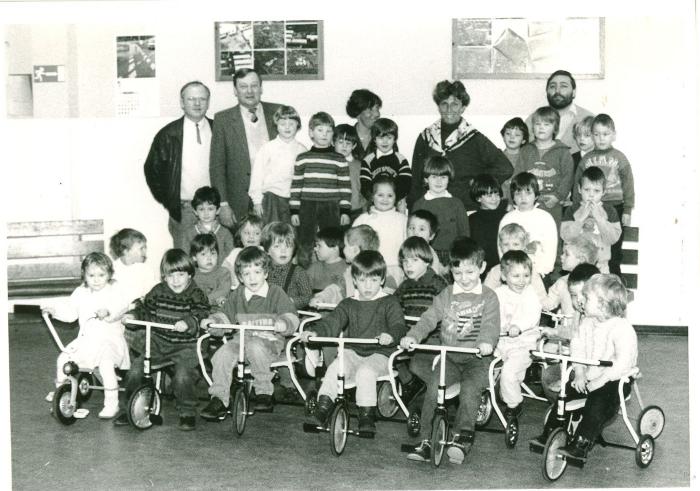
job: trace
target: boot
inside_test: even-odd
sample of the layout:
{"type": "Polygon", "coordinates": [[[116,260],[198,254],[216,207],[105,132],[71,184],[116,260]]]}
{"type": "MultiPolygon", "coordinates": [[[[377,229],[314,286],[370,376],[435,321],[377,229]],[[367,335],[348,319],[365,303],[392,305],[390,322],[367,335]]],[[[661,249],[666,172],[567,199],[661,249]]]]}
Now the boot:
{"type": "Polygon", "coordinates": [[[323,426],[327,426],[327,421],[334,406],[334,402],[329,396],[325,395],[319,395],[317,403],[315,410],[315,414],[316,418],[323,426]]]}
{"type": "Polygon", "coordinates": [[[99,412],[98,417],[101,419],[112,419],[118,414],[119,410],[118,393],[118,389],[104,389],[104,405],[103,409],[99,412]]]}
{"type": "Polygon", "coordinates": [[[568,444],[564,447],[560,449],[561,454],[566,456],[585,461],[587,457],[587,454],[591,447],[593,442],[586,437],[579,435],[577,435],[572,443],[568,444]]]}
{"type": "Polygon", "coordinates": [[[375,419],[376,419],[374,406],[370,407],[366,407],[358,406],[358,415],[359,425],[358,430],[360,433],[375,434],[376,432],[375,419]]]}

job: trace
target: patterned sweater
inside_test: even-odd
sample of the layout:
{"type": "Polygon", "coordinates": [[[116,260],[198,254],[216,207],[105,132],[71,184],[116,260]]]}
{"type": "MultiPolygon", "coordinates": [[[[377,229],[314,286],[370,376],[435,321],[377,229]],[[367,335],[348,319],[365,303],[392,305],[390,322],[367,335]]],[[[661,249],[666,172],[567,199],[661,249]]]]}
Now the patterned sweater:
{"type": "Polygon", "coordinates": [[[402,282],[394,293],[399,300],[406,316],[419,317],[432,305],[434,297],[442,291],[448,286],[448,282],[441,276],[435,273],[430,266],[421,277],[416,280],[408,278],[402,282]]]}
{"type": "Polygon", "coordinates": [[[396,201],[397,203],[406,196],[410,190],[412,178],[412,174],[411,169],[406,158],[398,152],[393,152],[380,156],[375,152],[367,155],[363,160],[360,174],[362,194],[371,202],[372,192],[372,183],[374,179],[380,175],[388,175],[393,178],[396,186],[396,201]]]}
{"type": "Polygon", "coordinates": [[[531,172],[537,179],[541,195],[555,195],[561,202],[567,198],[572,188],[573,182],[573,161],[569,147],[556,139],[553,146],[545,150],[541,155],[534,142],[529,143],[522,147],[518,163],[514,170],[514,175],[523,172],[531,172]]]}
{"type": "Polygon", "coordinates": [[[157,284],[145,297],[143,302],[137,302],[136,308],[130,312],[136,319],[174,325],[179,320],[185,321],[188,327],[185,332],[157,329],[152,330],[153,336],[173,344],[184,344],[195,343],[198,336],[200,321],[209,315],[209,303],[207,297],[192,280],[182,293],[176,293],[164,282],[157,284]]]}
{"type": "Polygon", "coordinates": [[[296,309],[302,309],[307,306],[312,295],[311,282],[306,272],[302,267],[294,265],[288,288],[284,290],[285,284],[292,265],[291,263],[280,265],[271,262],[267,280],[270,285],[276,285],[283,289],[293,302],[296,309]]]}
{"type": "MultiPolygon", "coordinates": [[[[574,181],[578,182],[584,170],[592,166],[596,166],[603,170],[606,177],[606,187],[602,201],[615,205],[623,204],[623,214],[630,214],[635,202],[634,181],[632,169],[628,160],[622,152],[614,148],[604,150],[594,150],[586,154],[577,168],[574,181]]],[[[573,199],[576,203],[581,199],[578,186],[574,186],[573,193],[573,199]]]]}
{"type": "Polygon", "coordinates": [[[298,155],[294,168],[294,175],[291,188],[290,203],[290,212],[298,215],[302,200],[321,202],[334,201],[338,202],[341,214],[346,214],[350,212],[352,195],[348,162],[343,156],[335,152],[332,147],[320,148],[314,146],[308,151],[298,155]]]}

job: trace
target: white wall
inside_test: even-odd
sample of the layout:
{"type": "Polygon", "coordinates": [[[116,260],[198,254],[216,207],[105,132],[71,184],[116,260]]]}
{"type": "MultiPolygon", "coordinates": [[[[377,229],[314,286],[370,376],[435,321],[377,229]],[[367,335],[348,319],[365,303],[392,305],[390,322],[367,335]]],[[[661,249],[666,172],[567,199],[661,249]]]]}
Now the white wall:
{"type": "MultiPolygon", "coordinates": [[[[107,236],[125,225],[142,230],[149,238],[150,256],[157,257],[169,244],[166,212],[153,201],[142,176],[142,164],[155,131],[180,114],[178,95],[181,84],[199,78],[213,90],[210,115],[235,103],[230,82],[214,82],[214,20],[283,18],[285,11],[264,14],[249,7],[239,15],[222,6],[189,16],[189,8],[199,4],[173,3],[174,16],[165,21],[156,5],[146,2],[101,5],[99,15],[95,3],[80,2],[83,17],[75,17],[64,9],[48,14],[55,25],[30,21],[41,11],[18,7],[5,21],[23,25],[6,29],[8,73],[37,64],[66,64],[72,77],[64,84],[35,84],[35,119],[8,121],[13,185],[9,191],[9,203],[24,202],[30,189],[32,205],[14,207],[7,213],[9,221],[104,217],[107,236]],[[116,74],[116,35],[155,34],[160,118],[115,118],[114,90],[116,74]],[[136,16],[125,15],[124,8],[141,14],[136,16]]],[[[637,199],[632,222],[641,229],[639,290],[629,316],[637,324],[679,325],[690,322],[685,307],[685,293],[693,283],[684,242],[697,226],[690,220],[697,200],[689,200],[698,182],[694,163],[695,115],[687,112],[696,95],[690,59],[694,61],[692,12],[667,8],[662,15],[635,17],[613,15],[606,19],[606,77],[602,80],[579,80],[577,102],[593,111],[611,113],[618,126],[618,147],[627,154],[634,167],[637,199]]],[[[320,81],[270,81],[264,83],[264,100],[294,104],[304,119],[317,110],[329,111],[340,122],[348,120],[343,107],[353,88],[368,87],[384,99],[383,115],[395,118],[400,128],[399,149],[410,157],[417,132],[438,117],[430,95],[436,81],[451,77],[451,17],[478,15],[523,16],[522,7],[481,11],[433,13],[419,17],[417,11],[402,19],[367,15],[350,18],[327,12],[324,17],[325,79],[320,81]]],[[[544,102],[544,80],[465,80],[472,102],[465,116],[500,146],[499,128],[510,116],[525,116],[544,102]]],[[[288,12],[286,18],[320,18],[319,12],[288,12]]]]}

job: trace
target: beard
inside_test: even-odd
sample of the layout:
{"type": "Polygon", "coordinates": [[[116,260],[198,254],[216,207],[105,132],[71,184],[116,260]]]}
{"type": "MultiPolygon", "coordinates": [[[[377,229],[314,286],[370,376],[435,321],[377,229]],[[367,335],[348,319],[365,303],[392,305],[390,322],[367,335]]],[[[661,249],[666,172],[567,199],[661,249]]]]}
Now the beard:
{"type": "Polygon", "coordinates": [[[559,94],[552,94],[554,95],[547,94],[547,99],[550,106],[555,109],[562,109],[568,107],[572,103],[574,98],[572,94],[568,96],[563,96],[559,94]]]}

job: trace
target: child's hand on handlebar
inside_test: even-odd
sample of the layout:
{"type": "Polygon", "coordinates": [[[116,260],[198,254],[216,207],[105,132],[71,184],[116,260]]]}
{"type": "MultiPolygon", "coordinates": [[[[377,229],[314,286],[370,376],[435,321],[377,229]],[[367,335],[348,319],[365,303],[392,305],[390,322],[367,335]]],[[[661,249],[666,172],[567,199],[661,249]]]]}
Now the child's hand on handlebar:
{"type": "Polygon", "coordinates": [[[287,330],[287,326],[285,322],[281,319],[277,319],[274,323],[274,332],[284,334],[287,330]]]}
{"type": "Polygon", "coordinates": [[[122,324],[128,324],[129,321],[134,320],[135,320],[135,315],[126,313],[128,314],[124,314],[124,315],[121,320],[122,324]]]}
{"type": "Polygon", "coordinates": [[[417,344],[417,340],[414,337],[410,336],[406,336],[401,339],[399,343],[402,348],[408,350],[410,349],[410,345],[413,344],[417,344]]]}
{"type": "Polygon", "coordinates": [[[521,333],[521,331],[519,327],[515,326],[511,326],[508,330],[508,336],[511,337],[516,337],[520,335],[521,333]]]}
{"type": "Polygon", "coordinates": [[[487,356],[493,353],[493,347],[491,344],[487,343],[481,343],[476,347],[480,350],[479,351],[480,356],[487,356]]]}
{"type": "Polygon", "coordinates": [[[311,337],[315,337],[316,335],[316,333],[312,331],[305,331],[301,333],[301,341],[308,344],[310,336],[311,337]]]}
{"type": "Polygon", "coordinates": [[[580,371],[576,370],[575,373],[574,379],[571,383],[572,387],[579,392],[584,394],[588,392],[586,386],[586,382],[585,371],[581,370],[580,371]]]}
{"type": "Polygon", "coordinates": [[[47,314],[53,317],[54,316],[55,316],[56,309],[54,307],[44,306],[42,308],[41,306],[42,314],[47,314]]]}
{"type": "Polygon", "coordinates": [[[174,330],[178,332],[185,332],[188,328],[188,326],[186,322],[182,320],[178,320],[174,325],[174,330]]]}
{"type": "Polygon", "coordinates": [[[393,337],[387,333],[382,333],[378,336],[377,340],[378,339],[380,345],[385,346],[391,344],[393,340],[393,337]]]}

